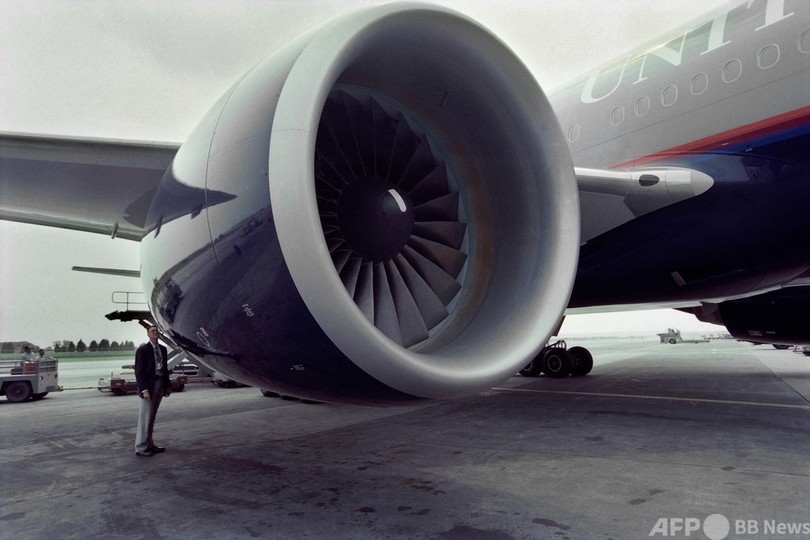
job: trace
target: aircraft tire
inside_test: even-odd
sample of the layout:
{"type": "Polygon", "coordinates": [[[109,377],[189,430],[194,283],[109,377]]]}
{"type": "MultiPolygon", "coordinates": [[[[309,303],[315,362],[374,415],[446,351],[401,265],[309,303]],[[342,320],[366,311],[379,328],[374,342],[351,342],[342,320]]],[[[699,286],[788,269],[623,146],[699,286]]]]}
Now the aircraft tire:
{"type": "Polygon", "coordinates": [[[180,384],[175,388],[172,390],[175,392],[180,392],[184,391],[185,386],[184,384],[180,384]]]}
{"type": "Polygon", "coordinates": [[[572,364],[571,375],[578,376],[583,376],[588,374],[592,370],[593,364],[593,358],[591,353],[586,348],[579,346],[575,346],[568,349],[568,352],[572,360],[572,364]]]}
{"type": "Polygon", "coordinates": [[[6,396],[8,401],[17,403],[26,401],[32,396],[32,390],[29,383],[21,381],[15,381],[8,385],[6,389],[6,396]]]}
{"type": "Polygon", "coordinates": [[[542,357],[543,353],[541,350],[541,353],[527,364],[523,369],[519,371],[519,374],[525,377],[537,377],[541,373],[542,369],[542,357]]]}
{"type": "Polygon", "coordinates": [[[567,376],[571,373],[572,363],[571,357],[567,350],[560,348],[547,348],[543,354],[542,363],[542,370],[545,375],[554,378],[562,378],[567,376]]]}

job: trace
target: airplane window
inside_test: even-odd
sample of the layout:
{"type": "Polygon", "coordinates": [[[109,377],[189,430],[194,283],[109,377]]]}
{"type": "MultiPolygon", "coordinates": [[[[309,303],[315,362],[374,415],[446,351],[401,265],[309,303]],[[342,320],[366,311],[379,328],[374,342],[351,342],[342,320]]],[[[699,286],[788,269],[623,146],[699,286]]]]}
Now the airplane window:
{"type": "Polygon", "coordinates": [[[573,142],[577,141],[580,135],[580,124],[573,124],[568,131],[568,141],[573,142]]]}
{"type": "Polygon", "coordinates": [[[798,39],[798,48],[801,53],[810,53],[810,28],[801,33],[798,39]]]}
{"type": "Polygon", "coordinates": [[[734,82],[740,78],[742,70],[742,62],[738,59],[733,59],[726,63],[722,70],[722,78],[724,82],[729,83],[734,82]]]}
{"type": "Polygon", "coordinates": [[[635,106],[635,114],[638,116],[644,116],[649,112],[650,108],[650,100],[648,96],[643,96],[636,101],[635,106]]]}
{"type": "Polygon", "coordinates": [[[625,111],[624,107],[620,106],[612,110],[611,116],[611,124],[615,126],[620,125],[624,121],[625,117],[625,111]]]}
{"type": "Polygon", "coordinates": [[[708,78],[707,74],[701,72],[694,76],[691,81],[690,86],[690,90],[693,95],[699,95],[706,91],[708,84],[708,78]]]}
{"type": "Polygon", "coordinates": [[[769,44],[762,48],[757,55],[757,60],[758,66],[762,69],[767,69],[775,65],[780,60],[780,47],[776,44],[769,44]]]}
{"type": "Polygon", "coordinates": [[[670,106],[674,104],[677,100],[678,96],[678,90],[676,85],[668,85],[661,93],[661,101],[662,105],[666,106],[670,106]]]}

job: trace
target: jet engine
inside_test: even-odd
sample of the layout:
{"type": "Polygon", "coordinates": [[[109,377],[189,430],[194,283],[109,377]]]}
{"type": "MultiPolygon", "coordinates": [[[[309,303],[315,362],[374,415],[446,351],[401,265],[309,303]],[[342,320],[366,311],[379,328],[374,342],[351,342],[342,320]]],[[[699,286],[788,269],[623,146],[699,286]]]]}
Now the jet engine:
{"type": "Polygon", "coordinates": [[[682,310],[692,313],[701,321],[725,326],[731,335],[737,339],[759,343],[806,345],[810,343],[810,286],[804,285],[781,289],[746,298],[725,301],[717,304],[705,303],[698,307],[682,310]]]}
{"type": "Polygon", "coordinates": [[[479,392],[515,374],[538,353],[561,318],[571,293],[579,246],[579,202],[571,158],[554,113],[531,73],[501,41],[465,16],[440,7],[408,4],[376,7],[333,20],[301,37],[247,72],[210,110],[179,150],[152,203],[142,247],[142,277],[150,308],[164,332],[208,367],[255,386],[305,398],[339,402],[396,403],[420,398],[447,399],[479,392]]]}

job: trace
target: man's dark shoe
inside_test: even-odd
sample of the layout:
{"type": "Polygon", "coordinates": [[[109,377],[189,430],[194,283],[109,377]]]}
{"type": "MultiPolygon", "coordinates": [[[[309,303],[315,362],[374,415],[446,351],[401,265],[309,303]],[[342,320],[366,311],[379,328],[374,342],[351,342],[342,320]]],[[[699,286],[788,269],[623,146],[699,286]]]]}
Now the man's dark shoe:
{"type": "Polygon", "coordinates": [[[151,457],[153,456],[153,452],[148,449],[142,452],[136,451],[135,454],[138,457],[151,457]]]}
{"type": "Polygon", "coordinates": [[[153,454],[160,453],[162,453],[166,451],[165,447],[162,447],[154,445],[149,447],[148,448],[147,450],[153,454]]]}

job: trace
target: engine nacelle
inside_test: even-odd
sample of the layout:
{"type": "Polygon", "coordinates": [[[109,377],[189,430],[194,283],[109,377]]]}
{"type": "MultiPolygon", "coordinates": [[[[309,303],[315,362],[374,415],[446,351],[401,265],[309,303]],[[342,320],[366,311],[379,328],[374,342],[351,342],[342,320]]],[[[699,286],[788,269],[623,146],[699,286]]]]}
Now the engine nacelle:
{"type": "Polygon", "coordinates": [[[810,286],[786,288],[747,298],[728,301],[717,304],[707,304],[700,307],[686,310],[692,313],[701,321],[724,325],[732,336],[738,339],[759,343],[806,345],[810,343],[810,286]]]}
{"type": "Polygon", "coordinates": [[[256,66],[230,89],[193,131],[164,177],[149,215],[150,232],[142,242],[142,277],[152,313],[175,340],[211,368],[253,385],[311,399],[371,403],[395,402],[420,398],[452,398],[484,390],[516,373],[540,350],[561,318],[571,292],[579,247],[579,205],[571,158],[554,113],[532,75],[504,44],[471,20],[444,8],[408,4],[376,7],[334,20],[311,32],[256,66]]]}

